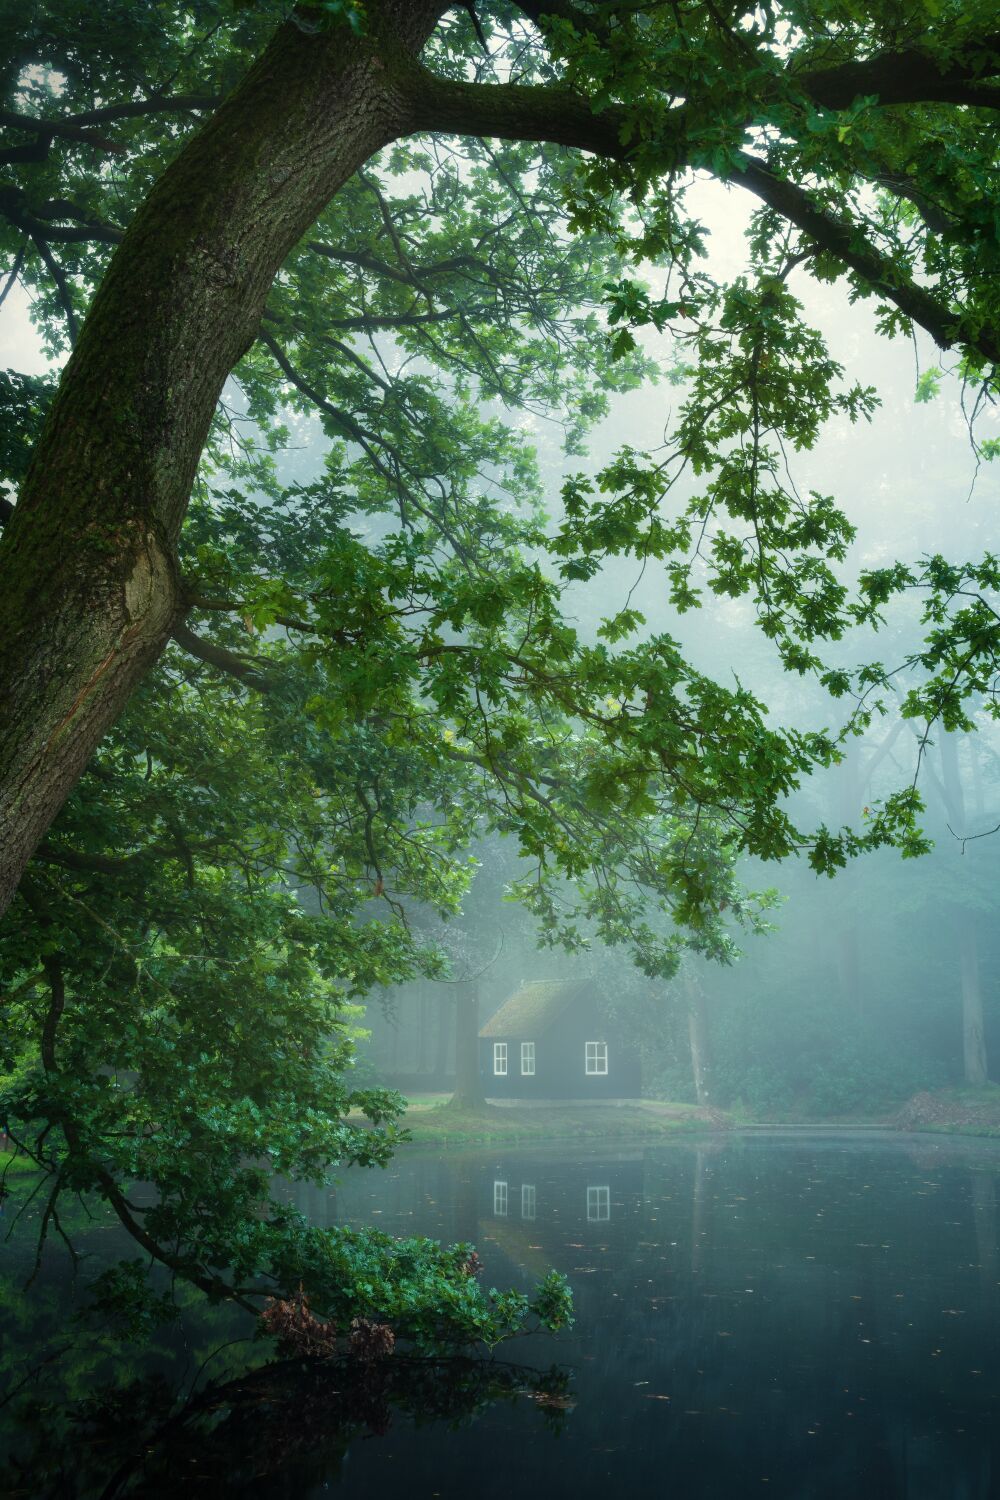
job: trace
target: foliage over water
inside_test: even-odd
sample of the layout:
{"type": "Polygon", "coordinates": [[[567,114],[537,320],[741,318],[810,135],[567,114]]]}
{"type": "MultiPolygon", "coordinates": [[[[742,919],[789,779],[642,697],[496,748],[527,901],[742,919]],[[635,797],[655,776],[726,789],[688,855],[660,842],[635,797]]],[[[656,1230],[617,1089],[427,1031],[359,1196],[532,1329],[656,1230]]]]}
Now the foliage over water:
{"type": "MultiPolygon", "coordinates": [[[[570,1276],[578,1318],[572,1333],[518,1342],[516,1360],[415,1360],[403,1353],[366,1368],[344,1358],[309,1369],[293,1359],[260,1368],[266,1345],[221,1346],[248,1333],[235,1311],[199,1307],[139,1349],[128,1372],[110,1333],[76,1322],[68,1264],[47,1250],[34,1312],[9,1292],[2,1357],[12,1396],[2,1410],[12,1495],[92,1497],[187,1492],[303,1496],[325,1484],[349,1497],[383,1494],[404,1475],[412,1497],[650,1493],[663,1487],[707,1497],[760,1493],[809,1497],[990,1496],[1000,1468],[995,1412],[1000,1389],[1000,1253],[997,1240],[998,1149],[992,1142],[806,1133],[576,1152],[500,1146],[467,1154],[407,1152],[384,1174],[348,1173],[335,1194],[307,1191],[298,1204],[317,1223],[374,1221],[391,1234],[423,1233],[478,1242],[486,1283],[530,1282],[551,1265],[570,1276]]],[[[7,1248],[12,1282],[31,1265],[33,1250],[21,1232],[7,1248]]],[[[95,1255],[108,1231],[93,1232],[95,1255]]]]}

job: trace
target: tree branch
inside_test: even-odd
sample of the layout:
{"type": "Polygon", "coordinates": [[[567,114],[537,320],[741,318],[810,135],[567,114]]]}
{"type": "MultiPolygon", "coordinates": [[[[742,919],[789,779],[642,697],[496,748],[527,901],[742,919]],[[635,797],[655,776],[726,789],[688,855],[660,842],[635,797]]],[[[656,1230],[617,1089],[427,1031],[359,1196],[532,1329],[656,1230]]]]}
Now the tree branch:
{"type": "Polygon", "coordinates": [[[445,307],[433,312],[400,314],[372,314],[341,318],[332,318],[325,320],[324,326],[344,331],[365,333],[435,324],[471,315],[484,316],[489,309],[484,306],[459,310],[453,307],[445,307]]]}
{"type": "MultiPolygon", "coordinates": [[[[412,103],[417,128],[552,142],[576,147],[619,161],[626,161],[631,151],[620,139],[625,113],[613,105],[595,116],[588,101],[562,86],[479,85],[442,80],[420,67],[421,80],[412,103]]],[[[910,278],[871,243],[860,226],[831,217],[803,188],[771,171],[765,162],[749,153],[740,153],[732,182],[750,191],[815,241],[819,248],[836,257],[929,334],[942,349],[962,344],[994,363],[1000,362],[1000,339],[990,328],[965,336],[960,315],[910,278]]],[[[680,118],[663,146],[663,172],[679,166],[680,118]]]]}
{"type": "Polygon", "coordinates": [[[216,109],[224,96],[186,95],[154,97],[144,100],[128,101],[57,119],[42,119],[9,110],[0,112],[0,128],[14,129],[33,133],[42,140],[57,138],[80,141],[107,151],[120,152],[126,148],[91,133],[93,127],[126,119],[158,114],[189,113],[216,109]]]}
{"type": "MultiPolygon", "coordinates": [[[[269,334],[262,332],[257,337],[270,351],[290,383],[337,423],[345,435],[358,444],[377,472],[401,497],[403,487],[402,472],[405,468],[413,476],[415,472],[388,439],[363,427],[352,417],[334,406],[293,367],[282,349],[269,334]],[[388,455],[388,464],[380,457],[379,448],[388,455]]],[[[431,516],[411,491],[406,500],[435,523],[447,538],[458,556],[468,561],[469,554],[467,549],[439,515],[431,516]]]]}
{"type": "Polygon", "coordinates": [[[833,255],[929,334],[940,348],[950,348],[960,343],[982,355],[992,364],[1000,363],[1000,339],[987,327],[968,337],[962,331],[961,316],[903,273],[900,267],[876,248],[857,224],[838,220],[822,209],[802,187],[770,171],[766,163],[746,152],[737,158],[742,169],[730,181],[747,189],[813,240],[819,249],[833,255]]]}
{"type": "Polygon", "coordinates": [[[65,200],[53,200],[35,211],[27,205],[22,190],[3,186],[0,190],[0,213],[15,227],[34,237],[40,236],[48,242],[53,241],[68,243],[102,243],[116,245],[123,239],[124,231],[115,226],[96,221],[65,200]],[[50,210],[53,217],[76,217],[79,222],[68,226],[52,224],[44,215],[50,210]]]}
{"type": "Polygon", "coordinates": [[[435,290],[430,284],[431,278],[456,271],[469,270],[480,272],[487,281],[496,284],[498,276],[489,262],[471,254],[460,254],[417,267],[407,259],[403,265],[395,266],[365,251],[344,249],[312,240],[307,246],[313,252],[346,265],[350,265],[414,289],[427,299],[435,290]]]}
{"type": "Polygon", "coordinates": [[[570,23],[580,35],[592,34],[603,41],[610,37],[610,28],[595,16],[582,11],[569,0],[517,0],[517,8],[540,30],[544,32],[543,19],[550,18],[570,23]]]}
{"type": "Polygon", "coordinates": [[[39,255],[54,281],[66,321],[70,343],[75,345],[78,334],[78,325],[69,285],[60,265],[53,255],[47,242],[41,235],[32,233],[32,240],[39,255]]]}
{"type": "Polygon", "coordinates": [[[293,367],[284,351],[271,335],[262,331],[258,336],[259,341],[268,349],[290,383],[340,426],[345,436],[358,443],[370,454],[370,443],[377,441],[375,435],[368,432],[346,413],[334,406],[293,367]]]}
{"type": "Polygon", "coordinates": [[[858,98],[875,95],[881,105],[934,102],[1000,107],[1000,88],[986,86],[982,80],[1000,74],[1000,33],[993,33],[966,47],[943,68],[940,57],[917,48],[884,52],[867,59],[843,63],[829,68],[796,72],[793,66],[788,75],[793,83],[824,107],[835,109],[847,108],[858,98]]]}
{"type": "MultiPolygon", "coordinates": [[[[26,236],[19,247],[12,267],[6,278],[3,286],[0,290],[0,308],[3,305],[22,271],[31,237],[26,236]]],[[[0,512],[0,524],[4,518],[9,520],[0,512]]]]}
{"type": "Polygon", "coordinates": [[[405,68],[410,129],[563,145],[624,161],[630,152],[619,136],[627,112],[615,105],[595,115],[589,98],[564,85],[477,84],[442,78],[417,62],[405,68]]]}
{"type": "Polygon", "coordinates": [[[261,692],[270,692],[275,685],[273,679],[261,666],[259,660],[242,656],[197,635],[181,622],[173,627],[172,636],[175,642],[191,655],[237,679],[249,687],[261,692]]]}
{"type": "Polygon", "coordinates": [[[119,876],[133,873],[137,865],[147,859],[170,860],[181,858],[185,862],[189,853],[218,848],[218,844],[212,841],[186,846],[181,852],[176,845],[148,845],[128,855],[117,858],[96,853],[89,853],[45,843],[40,844],[33,858],[74,871],[119,876]]]}

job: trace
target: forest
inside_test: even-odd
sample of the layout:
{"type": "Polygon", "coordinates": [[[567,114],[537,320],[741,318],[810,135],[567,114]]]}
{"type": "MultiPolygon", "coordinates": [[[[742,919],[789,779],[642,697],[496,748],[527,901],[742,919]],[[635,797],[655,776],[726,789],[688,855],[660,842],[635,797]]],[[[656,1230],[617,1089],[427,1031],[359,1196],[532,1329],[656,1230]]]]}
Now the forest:
{"type": "Polygon", "coordinates": [[[418,1494],[601,1493],[649,1483],[670,1455],[682,1491],[730,1496],[750,1472],[785,1495],[991,1496],[1000,1480],[996,1177],[1000,1171],[1000,942],[992,919],[1000,864],[1000,543],[996,523],[1000,338],[1000,32],[993,0],[541,0],[0,0],[0,1228],[0,1427],[14,1496],[106,1497],[216,1488],[242,1494],[381,1493],[403,1459],[418,1494]]]}

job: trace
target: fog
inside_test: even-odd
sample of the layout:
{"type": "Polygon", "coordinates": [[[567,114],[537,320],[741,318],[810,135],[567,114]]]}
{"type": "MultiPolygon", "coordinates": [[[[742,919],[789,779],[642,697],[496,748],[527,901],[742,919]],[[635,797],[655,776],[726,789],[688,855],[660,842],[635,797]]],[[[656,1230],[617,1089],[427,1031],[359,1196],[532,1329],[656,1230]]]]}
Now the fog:
{"type": "MultiPolygon", "coordinates": [[[[654,1097],[711,1103],[754,1119],[886,1118],[919,1092],[981,1079],[969,1054],[969,1028],[981,1028],[986,1059],[1000,1046],[1000,942],[990,915],[1000,860],[1000,735],[984,704],[977,707],[975,735],[951,735],[935,726],[921,749],[921,723],[903,720],[892,702],[863,735],[847,739],[843,765],[807,780],[789,805],[801,828],[863,826],[865,808],[914,780],[926,805],[922,821],[934,847],[917,861],[886,850],[860,857],[832,879],[814,874],[805,858],[772,865],[743,860],[739,878],[751,889],[773,888],[779,896],[767,935],[737,934],[741,955],[730,967],[693,960],[674,984],[644,981],[621,950],[569,954],[539,947],[533,921],[503,897],[519,869],[516,852],[494,837],[474,849],[482,865],[464,915],[438,936],[452,956],[452,978],[404,986],[369,1007],[370,1040],[359,1052],[362,1070],[409,1091],[447,1092],[454,1083],[456,1006],[474,989],[484,1024],[527,981],[592,979],[612,1022],[642,1049],[642,1090],[654,1097]],[[692,1070],[690,1005],[696,987],[704,1053],[700,1069],[692,1070]]],[[[867,305],[847,307],[840,287],[822,287],[800,270],[790,284],[851,380],[877,387],[880,406],[871,422],[831,421],[814,451],[792,455],[792,476],[799,489],[831,494],[858,531],[841,575],[853,582],[861,569],[938,553],[955,563],[978,557],[997,545],[997,468],[979,460],[972,441],[969,397],[957,376],[945,376],[933,401],[916,400],[917,377],[937,360],[929,339],[878,338],[867,305]]],[[[786,674],[756,624],[750,602],[707,597],[703,608],[680,616],[671,608],[659,567],[621,558],[607,560],[598,580],[564,587],[564,609],[585,639],[595,640],[599,621],[630,597],[652,632],[667,632],[681,643],[694,666],[723,682],[738,679],[769,706],[774,721],[806,728],[842,729],[851,700],[832,701],[812,679],[786,674]]],[[[552,427],[533,419],[551,523],[559,523],[559,489],[568,473],[597,471],[624,443],[645,450],[661,444],[684,392],[665,382],[611,398],[611,412],[591,435],[585,460],[565,457],[552,427]]],[[[827,658],[844,665],[902,662],[920,641],[919,604],[911,597],[892,602],[880,632],[861,631],[827,648],[827,658]]],[[[708,269],[718,276],[739,274],[746,220],[733,194],[704,183],[693,200],[711,233],[708,269]]],[[[975,421],[978,440],[997,432],[997,413],[990,407],[975,421]]],[[[666,366],[671,352],[654,334],[643,347],[666,366]]],[[[913,677],[899,679],[900,701],[913,677]]]]}
{"type": "MultiPolygon", "coordinates": [[[[442,925],[426,913],[410,913],[450,956],[451,978],[414,982],[372,997],[357,1058],[361,1076],[408,1091],[446,1093],[455,1085],[455,1009],[473,995],[483,1024],[526,982],[593,980],[609,1020],[642,1050],[642,1093],[680,1101],[704,1100],[752,1118],[885,1117],[919,1091],[980,1079],[968,1057],[968,1027],[981,1028],[987,1066],[1000,1044],[1000,938],[990,917],[1000,858],[1000,730],[980,704],[975,735],[949,735],[935,726],[921,751],[919,723],[903,721],[892,703],[861,737],[848,739],[843,766],[807,780],[789,805],[801,828],[862,826],[864,808],[914,780],[924,800],[932,851],[916,861],[885,850],[852,862],[832,879],[815,876],[804,858],[774,865],[742,860],[739,877],[750,890],[773,889],[778,897],[767,935],[736,934],[741,956],[728,967],[692,960],[674,983],[645,981],[623,950],[568,953],[541,946],[534,921],[507,898],[507,886],[524,868],[511,844],[492,835],[471,849],[480,867],[463,915],[442,925]],[[689,998],[695,989],[704,1033],[702,1069],[692,1071],[689,998]]],[[[814,450],[791,456],[795,486],[832,495],[858,532],[841,575],[851,582],[860,569],[939,553],[956,562],[980,557],[998,544],[997,466],[979,461],[971,439],[970,398],[956,375],[945,375],[934,400],[917,402],[916,379],[939,358],[925,335],[890,340],[874,334],[869,304],[847,305],[840,285],[822,286],[799,268],[789,284],[844,369],[844,379],[876,387],[880,406],[871,422],[830,421],[814,450]]],[[[801,728],[842,728],[851,702],[830,700],[812,679],[786,674],[755,622],[751,602],[706,596],[704,607],[680,616],[670,607],[660,566],[611,557],[594,581],[563,586],[563,608],[584,639],[594,641],[600,620],[629,599],[646,617],[645,631],[673,635],[696,668],[725,683],[737,679],[769,706],[774,722],[801,728]]],[[[667,438],[684,389],[665,380],[610,399],[610,413],[590,432],[584,457],[565,456],[556,423],[509,412],[538,453],[550,526],[560,523],[560,485],[573,472],[594,473],[623,446],[656,450],[667,438]]],[[[690,202],[709,230],[707,271],[720,278],[741,274],[748,214],[739,195],[706,181],[695,187],[690,202]]],[[[893,601],[879,634],[864,630],[826,648],[826,659],[851,667],[876,658],[893,666],[917,647],[921,633],[917,599],[893,601]]],[[[17,288],[8,300],[0,338],[0,358],[29,374],[53,368],[31,323],[29,301],[17,288]]],[[[316,420],[286,412],[291,435],[277,465],[283,482],[308,482],[321,472],[326,442],[316,420]]],[[[641,347],[666,370],[672,361],[669,343],[653,333],[641,347]]],[[[997,435],[999,416],[991,405],[975,419],[978,440],[997,435]]],[[[661,289],[663,272],[642,266],[639,275],[661,289]]]]}
{"type": "Polygon", "coordinates": [[[980,700],[962,692],[1000,633],[945,633],[967,721],[909,713],[928,627],[920,585],[895,591],[875,622],[837,633],[872,569],[1000,555],[1000,416],[976,360],[996,360],[984,197],[996,147],[974,152],[969,121],[1000,106],[996,35],[928,0],[891,25],[855,6],[801,6],[773,32],[774,8],[566,6],[419,6],[401,0],[216,1],[176,8],[43,3],[9,59],[6,170],[0,213],[14,239],[0,290],[0,366],[13,432],[0,491],[0,542],[15,566],[16,752],[5,766],[21,819],[33,780],[59,782],[0,944],[0,1444],[12,1495],[72,1500],[187,1494],[476,1500],[599,1495],[987,1500],[1000,1492],[1000,1153],[1000,705],[988,676],[980,700]],[[752,296],[678,303],[679,343],[637,325],[638,357],[614,364],[615,276],[636,276],[660,299],[691,268],[628,264],[615,224],[676,250],[675,224],[657,199],[707,160],[718,178],[800,195],[806,224],[701,174],[688,189],[715,289],[759,276],[752,296]],[[625,450],[678,463],[652,524],[677,520],[735,457],[755,460],[711,508],[691,563],[699,605],[681,610],[642,516],[589,532],[570,501],[625,450]],[[802,452],[780,391],[825,388],[822,361],[783,301],[786,284],[844,374],[878,397],[871,420],[835,415],[802,452]],[[835,569],[849,606],[823,600],[824,515],[774,520],[788,632],[768,597],[766,486],[830,497],[855,531],[835,569]],[[882,338],[875,287],[902,311],[939,251],[927,324],[968,356],[971,379],[926,336],[882,338]],[[875,847],[881,808],[912,787],[927,848],[875,847]],[[915,104],[897,105],[884,56],[910,34],[930,38],[913,67],[915,104]],[[697,440],[680,453],[681,412],[692,389],[708,390],[697,440]],[[747,236],[781,220],[781,257],[749,262],[747,236]],[[608,179],[563,173],[592,143],[608,179]],[[806,642],[821,660],[790,672],[780,655],[806,642]],[[728,590],[711,543],[732,530],[728,590]],[[850,228],[874,248],[856,277],[850,228]],[[734,118],[713,135],[728,79],[734,118]],[[898,197],[853,200],[852,180],[898,197]],[[58,349],[73,360],[54,406],[58,349]],[[938,146],[958,185],[935,179],[938,146]]]}

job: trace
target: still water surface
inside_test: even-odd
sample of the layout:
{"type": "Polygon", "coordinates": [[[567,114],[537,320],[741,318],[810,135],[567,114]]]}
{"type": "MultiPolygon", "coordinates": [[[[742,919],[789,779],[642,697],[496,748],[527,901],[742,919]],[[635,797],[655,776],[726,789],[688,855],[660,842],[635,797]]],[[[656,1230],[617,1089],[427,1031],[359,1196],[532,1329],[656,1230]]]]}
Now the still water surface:
{"type": "MultiPolygon", "coordinates": [[[[137,1395],[100,1401],[100,1363],[79,1362],[77,1407],[59,1410],[39,1394],[29,1431],[0,1427],[13,1458],[0,1466],[0,1494],[41,1497],[236,1495],[291,1500],[404,1496],[409,1500],[559,1500],[563,1497],[780,1497],[789,1500],[981,1500],[1000,1495],[1000,1258],[997,1243],[998,1143],[923,1136],[754,1134],[607,1151],[521,1148],[426,1153],[410,1148],[384,1173],[348,1171],[333,1191],[301,1191],[298,1203],[317,1223],[376,1224],[388,1232],[477,1242],[489,1284],[527,1286],[551,1265],[567,1273],[575,1291],[577,1323],[571,1334],[518,1341],[501,1358],[569,1371],[564,1393],[541,1400],[526,1381],[457,1423],[390,1402],[375,1424],[349,1411],[337,1437],[322,1399],[278,1400],[256,1387],[249,1401],[215,1400],[183,1423],[170,1413],[178,1368],[189,1385],[216,1345],[246,1330],[222,1325],[228,1314],[192,1309],[176,1332],[137,1361],[137,1395]]],[[[55,1303],[48,1323],[3,1327],[2,1363],[9,1376],[76,1334],[55,1303]]],[[[47,1296],[68,1280],[65,1261],[48,1254],[39,1290],[47,1296]]]]}
{"type": "Polygon", "coordinates": [[[392,1233],[418,1232],[477,1241],[491,1282],[524,1284],[551,1264],[568,1273],[576,1294],[577,1325],[572,1334],[519,1347],[519,1356],[568,1363],[575,1372],[562,1431],[548,1431],[530,1400],[499,1404],[466,1429],[454,1433],[399,1423],[382,1439],[353,1446],[343,1467],[343,1492],[373,1497],[398,1484],[412,1497],[611,1495],[839,1497],[974,1500],[1000,1494],[1000,1262],[997,1250],[997,1181],[1000,1153],[992,1143],[944,1141],[935,1137],[752,1136],[600,1154],[508,1149],[463,1157],[408,1155],[381,1177],[348,1175],[336,1199],[341,1222],[376,1222],[392,1233]]]}

